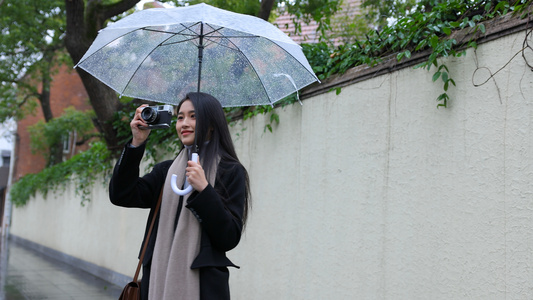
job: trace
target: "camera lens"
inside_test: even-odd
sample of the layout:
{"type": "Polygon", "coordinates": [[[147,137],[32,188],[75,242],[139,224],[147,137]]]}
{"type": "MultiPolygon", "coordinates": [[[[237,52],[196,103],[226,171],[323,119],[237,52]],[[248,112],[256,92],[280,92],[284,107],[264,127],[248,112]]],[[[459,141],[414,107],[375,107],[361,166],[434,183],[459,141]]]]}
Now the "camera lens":
{"type": "Polygon", "coordinates": [[[146,107],[142,110],[141,115],[142,119],[146,121],[148,124],[152,124],[155,123],[158,117],[158,113],[157,110],[152,107],[146,107]]]}

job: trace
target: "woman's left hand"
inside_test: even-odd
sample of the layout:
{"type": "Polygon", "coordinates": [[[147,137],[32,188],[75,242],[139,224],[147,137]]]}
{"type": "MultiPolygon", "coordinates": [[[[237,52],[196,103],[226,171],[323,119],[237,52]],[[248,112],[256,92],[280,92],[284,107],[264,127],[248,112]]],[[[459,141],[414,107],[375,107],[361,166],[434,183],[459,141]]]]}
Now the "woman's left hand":
{"type": "Polygon", "coordinates": [[[196,191],[200,192],[204,190],[207,186],[208,182],[206,178],[205,173],[203,169],[200,164],[193,161],[188,161],[188,166],[186,169],[186,175],[189,183],[196,191]]]}

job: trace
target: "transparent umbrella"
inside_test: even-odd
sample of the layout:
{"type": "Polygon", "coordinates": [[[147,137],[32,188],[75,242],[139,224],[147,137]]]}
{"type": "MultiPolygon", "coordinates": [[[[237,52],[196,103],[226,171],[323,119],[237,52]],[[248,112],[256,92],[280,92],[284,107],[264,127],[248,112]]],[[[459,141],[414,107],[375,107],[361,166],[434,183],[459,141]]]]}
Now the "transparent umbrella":
{"type": "Polygon", "coordinates": [[[204,4],[173,8],[157,8],[139,11],[116,22],[101,30],[92,45],[76,66],[88,72],[115,90],[121,95],[170,104],[177,104],[189,91],[200,91],[211,94],[218,99],[224,107],[233,107],[272,104],[281,99],[318,80],[303,53],[301,47],[275,26],[259,18],[230,12],[204,4]]]}
{"type": "MultiPolygon", "coordinates": [[[[279,100],[318,80],[299,46],[275,26],[261,19],[251,16],[234,13],[203,4],[199,4],[185,7],[143,10],[126,17],[100,31],[94,42],[76,66],[86,71],[122,95],[169,104],[177,104],[188,92],[195,91],[204,92],[212,95],[219,100],[224,107],[233,107],[272,104],[279,100]]],[[[192,191],[192,187],[186,183],[186,189],[180,190],[176,184],[176,174],[171,178],[171,186],[177,194],[184,195],[192,191]]],[[[198,153],[193,153],[192,159],[198,162],[198,153]]]]}

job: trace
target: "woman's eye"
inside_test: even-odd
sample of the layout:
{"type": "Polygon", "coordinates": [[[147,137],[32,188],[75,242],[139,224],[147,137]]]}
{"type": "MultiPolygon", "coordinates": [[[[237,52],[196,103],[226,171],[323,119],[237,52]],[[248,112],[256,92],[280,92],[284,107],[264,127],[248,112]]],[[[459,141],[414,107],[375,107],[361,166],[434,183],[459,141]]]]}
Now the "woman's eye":
{"type": "Polygon", "coordinates": [[[183,116],[178,116],[177,118],[178,120],[182,120],[183,118],[183,116]]]}
{"type": "Polygon", "coordinates": [[[193,119],[195,119],[195,114],[191,114],[190,118],[191,117],[193,119]]]}

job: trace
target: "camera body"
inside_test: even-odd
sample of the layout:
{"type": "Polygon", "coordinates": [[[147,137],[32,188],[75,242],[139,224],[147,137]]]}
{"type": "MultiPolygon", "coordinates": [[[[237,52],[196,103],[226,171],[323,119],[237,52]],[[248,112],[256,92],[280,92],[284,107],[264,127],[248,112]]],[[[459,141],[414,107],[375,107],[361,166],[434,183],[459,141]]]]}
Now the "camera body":
{"type": "Polygon", "coordinates": [[[173,109],[171,105],[157,105],[155,106],[150,106],[144,107],[141,113],[141,117],[148,125],[148,129],[170,128],[171,120],[173,109]]]}

